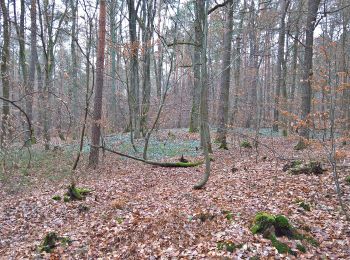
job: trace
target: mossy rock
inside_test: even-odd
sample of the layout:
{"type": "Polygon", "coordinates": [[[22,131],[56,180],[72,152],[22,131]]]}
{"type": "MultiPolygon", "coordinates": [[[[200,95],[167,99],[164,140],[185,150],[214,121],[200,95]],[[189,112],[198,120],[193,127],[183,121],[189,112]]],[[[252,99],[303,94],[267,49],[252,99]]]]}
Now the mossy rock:
{"type": "Polygon", "coordinates": [[[248,148],[251,149],[252,147],[251,143],[247,140],[243,140],[240,144],[240,147],[244,148],[248,148]]]}

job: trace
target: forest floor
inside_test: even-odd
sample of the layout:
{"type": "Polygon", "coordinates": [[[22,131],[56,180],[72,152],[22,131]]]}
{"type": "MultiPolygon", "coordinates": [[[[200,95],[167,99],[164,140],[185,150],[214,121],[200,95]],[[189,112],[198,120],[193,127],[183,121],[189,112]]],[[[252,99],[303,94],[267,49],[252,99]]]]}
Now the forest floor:
{"type": "MultiPolygon", "coordinates": [[[[63,196],[69,183],[69,175],[67,171],[59,177],[45,177],[44,172],[58,171],[72,160],[72,155],[68,156],[58,152],[50,157],[51,168],[31,168],[25,174],[32,181],[16,191],[9,187],[9,180],[0,184],[0,259],[7,259],[103,259],[219,259],[276,259],[280,258],[303,259],[350,259],[350,226],[341,212],[335,191],[332,172],[326,162],[326,153],[317,145],[300,152],[292,150],[297,139],[278,137],[259,137],[262,144],[258,150],[239,147],[240,139],[231,135],[229,150],[219,150],[214,142],[214,148],[211,177],[203,190],[194,190],[193,186],[201,179],[204,172],[204,165],[191,168],[165,168],[148,165],[107,153],[103,157],[98,170],[89,170],[82,164],[76,174],[77,185],[93,190],[84,200],[67,202],[52,200],[53,195],[63,196]],[[285,215],[298,230],[313,238],[317,244],[280,237],[280,241],[285,243],[298,255],[280,254],[269,240],[260,235],[253,235],[250,230],[254,216],[259,211],[285,215]],[[288,161],[273,157],[272,149],[276,151],[277,156],[289,160],[297,158],[322,160],[327,171],[320,175],[292,175],[282,171],[282,167],[288,161]],[[45,235],[52,231],[71,239],[71,243],[59,245],[49,253],[41,253],[38,249],[45,235]],[[309,212],[297,204],[302,201],[312,206],[309,212]],[[307,251],[302,253],[296,246],[301,243],[307,251]]],[[[350,206],[350,185],[346,184],[345,177],[350,175],[346,168],[340,168],[339,172],[344,202],[350,206]]],[[[171,135],[175,142],[196,142],[199,136],[179,131],[171,135]]],[[[191,143],[186,157],[192,161],[202,157],[191,143]]],[[[349,144],[341,148],[346,155],[341,158],[349,161],[349,144]]],[[[160,160],[177,161],[181,154],[173,155],[160,160]]],[[[159,139],[169,140],[169,132],[159,133],[159,139]]]]}

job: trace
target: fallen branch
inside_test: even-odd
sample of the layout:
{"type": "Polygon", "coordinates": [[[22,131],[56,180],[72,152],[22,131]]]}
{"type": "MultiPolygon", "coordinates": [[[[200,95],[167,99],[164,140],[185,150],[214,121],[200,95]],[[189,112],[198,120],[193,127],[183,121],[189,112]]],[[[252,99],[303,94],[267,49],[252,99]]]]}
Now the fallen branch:
{"type": "Polygon", "coordinates": [[[97,146],[89,145],[92,147],[98,148],[124,157],[138,161],[148,164],[163,167],[194,167],[203,164],[203,161],[191,162],[160,162],[145,160],[141,158],[136,157],[126,154],[119,152],[103,146],[97,146]]]}

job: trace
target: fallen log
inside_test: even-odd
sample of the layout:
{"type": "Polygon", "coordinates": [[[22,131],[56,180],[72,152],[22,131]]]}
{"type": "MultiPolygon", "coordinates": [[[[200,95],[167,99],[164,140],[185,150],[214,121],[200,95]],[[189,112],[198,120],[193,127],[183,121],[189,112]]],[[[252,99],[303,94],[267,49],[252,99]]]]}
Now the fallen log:
{"type": "Polygon", "coordinates": [[[203,161],[189,162],[160,162],[145,160],[141,158],[136,157],[126,154],[113,150],[104,146],[90,146],[95,147],[121,156],[138,161],[148,164],[156,166],[165,167],[194,167],[200,165],[204,163],[203,161]]]}

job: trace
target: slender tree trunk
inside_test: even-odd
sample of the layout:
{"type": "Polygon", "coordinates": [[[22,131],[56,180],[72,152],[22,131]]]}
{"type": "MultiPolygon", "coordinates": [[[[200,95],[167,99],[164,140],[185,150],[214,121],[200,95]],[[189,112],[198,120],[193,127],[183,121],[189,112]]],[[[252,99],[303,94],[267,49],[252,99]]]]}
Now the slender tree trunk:
{"type": "Polygon", "coordinates": [[[301,120],[303,120],[306,125],[301,127],[300,135],[304,138],[309,139],[309,129],[308,125],[309,121],[309,115],[311,111],[311,100],[312,94],[311,83],[313,75],[313,69],[312,71],[313,63],[313,51],[314,35],[315,23],[317,15],[318,8],[321,0],[308,0],[308,8],[306,26],[305,51],[303,63],[303,77],[301,87],[301,120]]]}
{"type": "Polygon", "coordinates": [[[130,76],[129,87],[130,112],[131,122],[131,127],[135,138],[140,138],[140,120],[139,81],[139,66],[138,59],[139,47],[139,43],[137,38],[136,23],[136,18],[137,16],[134,4],[134,0],[128,0],[129,18],[129,24],[130,46],[130,71],[129,78],[130,76]]]}
{"type": "Polygon", "coordinates": [[[258,33],[256,28],[255,15],[255,4],[252,0],[250,7],[250,13],[249,36],[249,74],[248,76],[249,80],[248,113],[246,120],[245,127],[248,128],[252,127],[256,128],[257,124],[256,124],[258,116],[257,111],[257,95],[258,73],[258,39],[257,35],[258,33]]]}
{"type": "Polygon", "coordinates": [[[117,70],[116,59],[117,53],[116,55],[117,34],[116,35],[117,30],[116,23],[117,5],[116,1],[111,1],[110,4],[110,12],[109,10],[110,18],[110,35],[112,43],[108,46],[110,46],[111,64],[111,93],[109,102],[110,102],[111,119],[112,123],[113,131],[116,131],[117,125],[117,101],[116,97],[117,93],[116,84],[116,76],[117,70]]]}
{"type": "Polygon", "coordinates": [[[226,139],[228,118],[229,98],[230,81],[231,69],[231,46],[233,30],[233,0],[229,0],[227,3],[227,12],[226,25],[223,42],[224,46],[222,57],[222,66],[220,90],[220,95],[218,111],[217,117],[218,117],[217,140],[220,144],[220,148],[227,149],[227,143],[226,139]]]}
{"type": "MultiPolygon", "coordinates": [[[[194,29],[195,39],[195,43],[193,56],[192,61],[194,81],[193,82],[193,89],[192,94],[193,96],[192,101],[192,105],[190,119],[190,124],[189,131],[193,133],[199,131],[199,115],[201,84],[200,78],[201,72],[201,58],[202,40],[203,34],[201,26],[200,16],[199,15],[198,10],[196,10],[195,13],[194,29]]],[[[198,0],[196,5],[198,5],[198,0]]]]}
{"type": "Polygon", "coordinates": [[[94,109],[91,142],[92,144],[89,157],[89,166],[96,168],[98,164],[99,160],[99,151],[98,147],[100,142],[101,132],[102,106],[103,83],[104,77],[104,56],[105,44],[106,22],[106,0],[100,0],[99,20],[98,31],[98,45],[97,50],[96,73],[96,84],[94,102],[94,109]]]}
{"type": "MultiPolygon", "coordinates": [[[[7,99],[9,99],[10,86],[9,75],[9,70],[8,68],[10,56],[10,46],[9,48],[10,40],[10,36],[9,21],[8,10],[6,6],[5,1],[1,1],[2,18],[3,22],[2,26],[3,40],[2,52],[1,63],[1,68],[2,90],[2,96],[7,99]]],[[[2,148],[5,142],[8,130],[8,123],[10,111],[9,103],[3,101],[2,108],[2,128],[0,144],[2,148]]]]}
{"type": "Polygon", "coordinates": [[[151,51],[150,42],[152,35],[153,29],[152,31],[153,25],[154,16],[153,7],[153,1],[148,1],[143,0],[144,25],[143,36],[143,47],[144,51],[143,60],[143,78],[142,91],[141,124],[141,130],[144,136],[147,131],[147,121],[149,108],[150,104],[151,84],[151,75],[150,71],[151,55],[151,51]]]}
{"type": "Polygon", "coordinates": [[[30,59],[28,84],[26,88],[26,111],[28,116],[30,120],[33,120],[33,97],[29,94],[34,91],[35,81],[36,63],[38,63],[37,50],[37,28],[36,19],[37,21],[36,12],[36,0],[31,0],[31,7],[30,11],[31,23],[31,29],[30,46],[31,52],[30,59]]]}
{"type": "Polygon", "coordinates": [[[77,136],[77,127],[79,123],[78,108],[78,70],[77,57],[76,48],[77,32],[76,25],[77,21],[77,17],[78,1],[76,0],[70,0],[70,4],[72,13],[71,21],[72,19],[71,36],[71,51],[70,49],[71,55],[71,67],[70,71],[71,77],[71,88],[73,99],[72,97],[73,104],[72,109],[74,121],[73,134],[74,140],[77,136]]]}
{"type": "Polygon", "coordinates": [[[208,23],[207,19],[208,7],[208,3],[204,1],[200,0],[196,0],[196,7],[201,25],[202,30],[201,53],[201,67],[200,80],[201,84],[200,99],[200,127],[201,145],[204,151],[206,166],[204,175],[202,179],[199,183],[194,186],[195,189],[199,189],[203,188],[209,179],[210,175],[210,161],[209,152],[211,152],[210,133],[209,129],[208,110],[208,93],[209,85],[207,71],[207,57],[206,53],[207,49],[207,43],[208,23]]]}
{"type": "Polygon", "coordinates": [[[281,15],[280,20],[280,24],[278,42],[277,66],[276,75],[275,101],[274,108],[274,117],[273,130],[274,132],[278,132],[279,126],[278,128],[279,121],[280,99],[280,90],[284,80],[282,70],[282,66],[284,59],[285,37],[285,20],[289,4],[289,0],[281,0],[280,3],[280,9],[281,7],[280,13],[281,15]]]}
{"type": "Polygon", "coordinates": [[[242,35],[243,30],[243,26],[246,10],[247,2],[248,1],[244,0],[242,13],[241,11],[240,16],[240,18],[237,31],[236,44],[236,48],[234,62],[234,98],[232,111],[231,122],[233,124],[237,122],[238,105],[239,97],[239,93],[241,89],[241,66],[242,60],[241,53],[243,34],[242,35]]]}

